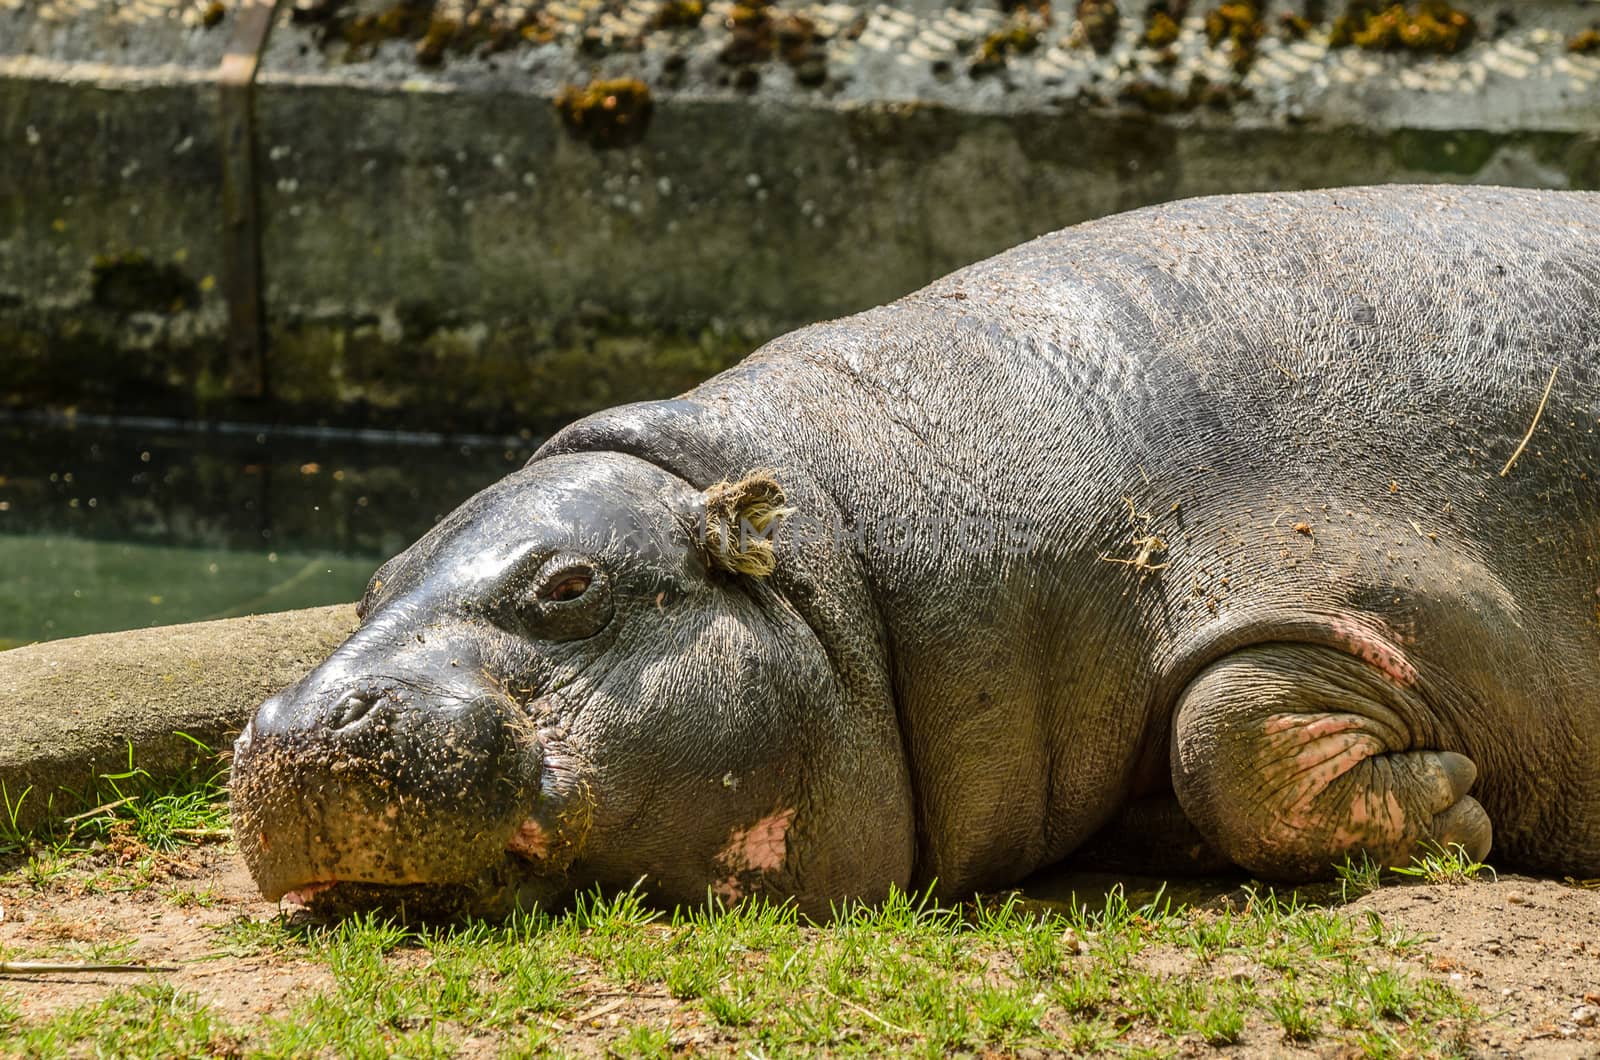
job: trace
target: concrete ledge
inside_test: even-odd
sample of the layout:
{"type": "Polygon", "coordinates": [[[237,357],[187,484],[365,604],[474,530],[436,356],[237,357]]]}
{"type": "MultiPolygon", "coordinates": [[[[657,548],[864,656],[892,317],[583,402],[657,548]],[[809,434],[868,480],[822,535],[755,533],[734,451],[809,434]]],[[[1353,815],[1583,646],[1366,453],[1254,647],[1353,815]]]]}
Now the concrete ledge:
{"type": "Polygon", "coordinates": [[[202,763],[205,756],[183,733],[223,754],[261,700],[304,675],[356,627],[353,606],[337,606],[51,641],[0,653],[0,779],[12,809],[19,809],[15,822],[25,830],[94,805],[106,793],[100,775],[125,772],[130,759],[156,783],[202,763]]]}
{"type": "MultiPolygon", "coordinates": [[[[455,0],[308,0],[275,29],[256,89],[271,397],[262,405],[234,398],[223,383],[215,65],[233,17],[225,5],[90,9],[52,23],[53,5],[0,0],[0,144],[0,262],[0,399],[16,404],[497,431],[547,426],[603,405],[682,390],[781,330],[892,299],[947,271],[1045,231],[1123,208],[1205,193],[1400,181],[1471,181],[1549,187],[1600,187],[1600,56],[1566,48],[1595,15],[1573,0],[1518,3],[1460,2],[1478,24],[1471,46],[1448,56],[1331,47],[1327,20],[1294,37],[1277,19],[1306,5],[1275,3],[1249,61],[1207,32],[1208,3],[1194,1],[1171,46],[1147,47],[1144,4],[1129,3],[1098,51],[1064,3],[1053,22],[1028,25],[1032,43],[979,74],[982,50],[1023,17],[994,8],[834,3],[762,8],[769,23],[802,17],[816,34],[797,63],[750,43],[748,15],[715,0],[686,28],[658,28],[661,0],[545,6],[497,52],[468,33],[455,0]],[[564,86],[602,77],[641,79],[654,99],[633,143],[607,148],[566,126],[555,103],[564,86]]],[[[526,20],[534,8],[482,1],[473,18],[526,20]]]]}

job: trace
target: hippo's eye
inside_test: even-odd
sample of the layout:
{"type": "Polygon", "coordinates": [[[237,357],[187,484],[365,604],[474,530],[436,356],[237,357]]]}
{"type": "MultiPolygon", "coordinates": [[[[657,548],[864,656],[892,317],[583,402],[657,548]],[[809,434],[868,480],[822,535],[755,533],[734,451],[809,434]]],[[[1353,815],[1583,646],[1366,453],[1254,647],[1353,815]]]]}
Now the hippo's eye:
{"type": "Polygon", "coordinates": [[[586,573],[573,573],[565,576],[548,592],[548,599],[553,602],[564,602],[576,599],[581,596],[588,590],[591,580],[590,576],[586,573]]]}
{"type": "Polygon", "coordinates": [[[528,583],[518,613],[526,631],[536,638],[553,641],[567,641],[581,639],[594,635],[611,620],[613,609],[608,577],[603,569],[584,556],[567,553],[559,553],[546,561],[528,583]]]}

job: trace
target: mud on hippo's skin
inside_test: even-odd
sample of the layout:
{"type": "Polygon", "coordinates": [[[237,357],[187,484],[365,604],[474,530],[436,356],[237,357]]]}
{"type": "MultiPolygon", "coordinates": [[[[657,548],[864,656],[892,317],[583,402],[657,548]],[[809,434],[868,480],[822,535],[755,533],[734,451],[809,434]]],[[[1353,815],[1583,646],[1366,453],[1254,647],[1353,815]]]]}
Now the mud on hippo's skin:
{"type": "Polygon", "coordinates": [[[365,601],[363,628],[303,682],[265,704],[238,746],[236,785],[247,860],[267,895],[310,894],[324,908],[416,883],[495,891],[477,903],[486,908],[513,905],[531,893],[547,904],[593,884],[628,886],[645,876],[658,898],[701,901],[712,886],[729,898],[762,893],[794,897],[821,910],[849,877],[877,894],[908,876],[911,829],[902,762],[885,706],[856,701],[799,606],[830,606],[824,596],[798,606],[776,588],[737,537],[708,550],[696,522],[709,497],[723,511],[741,516],[742,497],[768,514],[783,495],[721,482],[702,490],[651,463],[613,454],[539,461],[480,496],[379,572],[365,601]],[[872,848],[806,850],[864,810],[811,796],[809,788],[847,780],[884,796],[864,811],[886,841],[872,848]]]}

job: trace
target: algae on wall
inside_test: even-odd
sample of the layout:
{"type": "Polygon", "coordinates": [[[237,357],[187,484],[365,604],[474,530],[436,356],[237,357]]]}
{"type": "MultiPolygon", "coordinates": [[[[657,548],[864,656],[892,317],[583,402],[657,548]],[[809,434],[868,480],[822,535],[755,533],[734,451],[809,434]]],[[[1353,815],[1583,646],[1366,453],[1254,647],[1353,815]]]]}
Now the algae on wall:
{"type": "MultiPolygon", "coordinates": [[[[496,4],[453,26],[428,17],[363,23],[370,10],[326,4],[275,31],[256,96],[270,398],[236,398],[225,380],[214,64],[230,22],[161,39],[177,69],[151,44],[115,75],[75,53],[48,67],[0,54],[0,141],[18,148],[0,153],[0,345],[7,351],[0,397],[12,406],[504,431],[546,428],[598,407],[680,392],[786,329],[890,300],[937,276],[1045,231],[1109,212],[1192,194],[1389,181],[1463,180],[1587,188],[1600,182],[1600,141],[1572,78],[1600,79],[1600,56],[1570,49],[1585,17],[1571,4],[1526,4],[1521,26],[1502,27],[1487,4],[1471,4],[1474,31],[1419,51],[1373,50],[1454,25],[1446,7],[1163,3],[1137,13],[1115,4],[1058,5],[1049,19],[1032,3],[895,17],[878,9],[747,3],[730,26],[700,5],[678,4],[646,22],[525,12],[502,34],[496,4]],[[1518,81],[1487,60],[1502,45],[1550,57],[1518,81]]],[[[0,38],[33,25],[15,11],[0,13],[0,38]]]]}

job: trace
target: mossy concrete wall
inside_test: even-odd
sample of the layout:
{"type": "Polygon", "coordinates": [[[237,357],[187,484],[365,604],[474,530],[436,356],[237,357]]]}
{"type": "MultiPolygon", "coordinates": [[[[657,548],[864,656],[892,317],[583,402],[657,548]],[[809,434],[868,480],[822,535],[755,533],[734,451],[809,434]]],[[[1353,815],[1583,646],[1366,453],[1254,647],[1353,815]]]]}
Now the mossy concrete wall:
{"type": "Polygon", "coordinates": [[[25,829],[86,809],[113,792],[103,777],[128,773],[130,764],[141,773],[118,783],[127,793],[195,768],[224,770],[232,742],[261,701],[307,673],[356,627],[353,605],[338,606],[58,640],[0,652],[0,791],[5,797],[6,825],[25,829]]]}
{"type": "Polygon", "coordinates": [[[680,391],[782,329],[889,300],[947,271],[1050,229],[1116,210],[1194,194],[1391,181],[1478,181],[1554,187],[1600,187],[1600,56],[1568,47],[1597,15],[1578,2],[1459,3],[1475,22],[1469,43],[1449,55],[1334,48],[1336,4],[1268,6],[1248,48],[1207,26],[1214,5],[1192,2],[1174,43],[1149,47],[1144,3],[1126,4],[1114,30],[1090,32],[1061,2],[1053,19],[982,6],[825,4],[784,9],[710,3],[683,28],[661,28],[660,0],[455,7],[452,0],[310,0],[282,14],[257,81],[257,115],[270,396],[247,401],[225,385],[216,66],[234,17],[226,5],[158,1],[61,16],[52,5],[0,0],[0,400],[16,405],[504,430],[543,426],[607,404],[680,391]],[[569,127],[555,103],[564,87],[604,76],[642,79],[653,104],[616,147],[569,127]]]}

